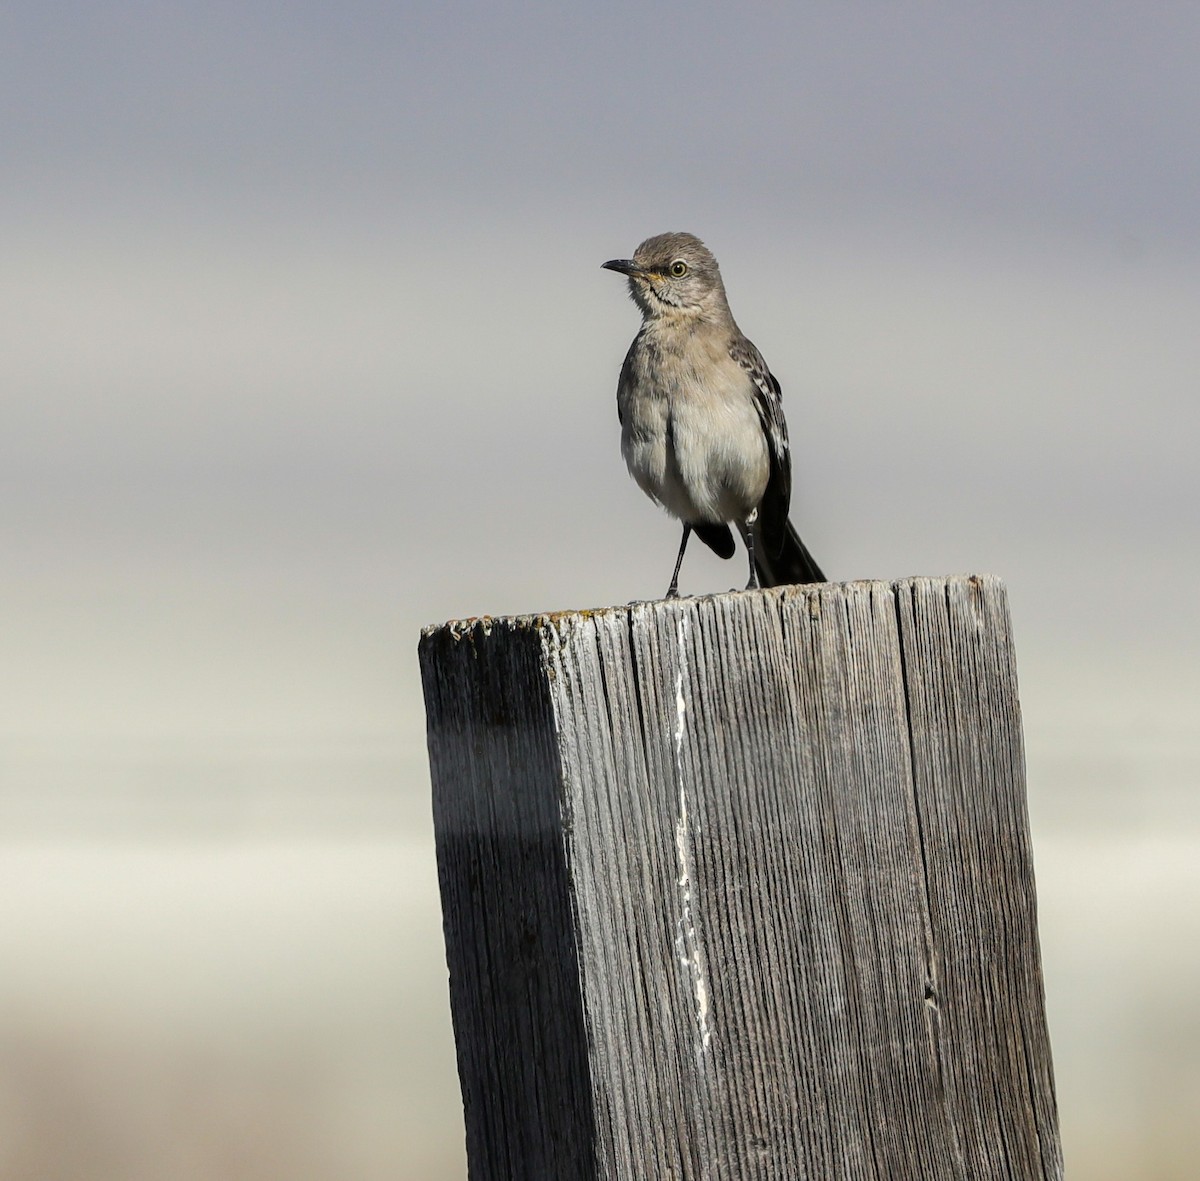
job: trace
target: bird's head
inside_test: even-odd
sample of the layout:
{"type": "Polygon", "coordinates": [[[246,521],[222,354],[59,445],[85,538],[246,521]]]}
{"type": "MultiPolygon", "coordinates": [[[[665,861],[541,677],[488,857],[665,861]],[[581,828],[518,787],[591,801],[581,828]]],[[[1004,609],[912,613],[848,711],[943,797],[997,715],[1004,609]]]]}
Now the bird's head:
{"type": "Polygon", "coordinates": [[[700,239],[689,233],[676,232],[661,234],[647,239],[638,246],[632,258],[606,261],[601,266],[627,276],[631,295],[646,317],[702,315],[727,309],[722,281],[716,259],[700,239]]]}

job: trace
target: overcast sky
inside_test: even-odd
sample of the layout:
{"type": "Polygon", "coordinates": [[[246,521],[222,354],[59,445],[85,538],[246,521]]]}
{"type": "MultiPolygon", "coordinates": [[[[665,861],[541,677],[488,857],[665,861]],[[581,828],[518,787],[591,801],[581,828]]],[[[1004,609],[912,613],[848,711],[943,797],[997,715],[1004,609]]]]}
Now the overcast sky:
{"type": "MultiPolygon", "coordinates": [[[[6,185],[0,200],[7,420],[0,441],[4,541],[16,558],[12,610],[41,619],[12,654],[60,679],[89,650],[106,670],[74,678],[94,700],[127,661],[153,663],[170,636],[202,688],[148,694],[121,724],[157,716],[167,728],[253,725],[263,694],[212,696],[244,638],[220,656],[221,636],[281,628],[273,658],[309,659],[294,643],[300,614],[336,648],[353,627],[384,628],[399,660],[419,620],[626,600],[660,590],[676,531],[628,482],[617,452],[614,377],[637,319],[616,278],[597,266],[655,231],[686,228],[703,235],[721,259],[735,312],[783,382],[797,460],[796,520],[835,578],[988,568],[1009,578],[1031,647],[1057,631],[1090,649],[1099,630],[1144,628],[1169,649],[1196,611],[1179,595],[1131,620],[1143,573],[1160,587],[1195,574],[1195,463],[1200,115],[1194,56],[1200,17],[1191,6],[1053,5],[604,6],[275,5],[10,5],[0,21],[6,185]],[[92,639],[70,653],[72,619],[84,634],[130,628],[115,668],[92,639]],[[62,590],[66,570],[83,603],[62,590]]],[[[395,704],[374,681],[340,715],[322,693],[310,706],[332,726],[382,725],[395,704]]],[[[56,728],[66,718],[62,697],[26,684],[14,693],[16,728],[56,728]]],[[[700,553],[684,574],[688,590],[721,589],[736,577],[700,553]]],[[[127,694],[146,680],[131,664],[127,694]]]]}

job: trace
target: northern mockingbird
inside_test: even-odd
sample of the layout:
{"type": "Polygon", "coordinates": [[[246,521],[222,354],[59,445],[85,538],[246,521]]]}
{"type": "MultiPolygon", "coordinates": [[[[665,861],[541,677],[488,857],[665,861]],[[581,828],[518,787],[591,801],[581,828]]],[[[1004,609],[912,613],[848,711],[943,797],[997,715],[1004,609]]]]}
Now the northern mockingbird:
{"type": "Polygon", "coordinates": [[[750,588],[825,581],[824,575],[788,520],[791,486],[791,461],[780,387],[757,349],[741,332],[731,314],[716,259],[700,240],[689,233],[667,233],[644,240],[630,259],[609,260],[601,265],[628,277],[630,294],[644,319],[623,363],[617,393],[622,452],[630,473],[645,493],[683,523],[683,536],[666,598],[678,596],[678,579],[689,536],[694,532],[723,559],[733,557],[736,546],[728,523],[735,523],[748,549],[750,588]]]}

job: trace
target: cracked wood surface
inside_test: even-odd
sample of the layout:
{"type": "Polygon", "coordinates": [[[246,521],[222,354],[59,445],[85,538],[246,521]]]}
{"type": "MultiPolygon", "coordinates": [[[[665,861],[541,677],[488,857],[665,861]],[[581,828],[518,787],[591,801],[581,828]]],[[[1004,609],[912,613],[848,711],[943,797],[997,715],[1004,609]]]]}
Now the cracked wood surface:
{"type": "Polygon", "coordinates": [[[425,630],[420,646],[451,995],[472,1179],[617,1179],[1058,1179],[1062,1172],[1040,969],[1015,666],[1004,586],[988,576],[784,588],[575,613],[460,622],[425,630]]]}

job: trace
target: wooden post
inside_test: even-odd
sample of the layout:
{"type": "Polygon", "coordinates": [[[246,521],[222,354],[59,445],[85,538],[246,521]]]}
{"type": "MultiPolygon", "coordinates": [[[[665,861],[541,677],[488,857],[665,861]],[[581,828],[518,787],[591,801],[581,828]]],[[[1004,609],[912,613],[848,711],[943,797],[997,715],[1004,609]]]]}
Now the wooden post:
{"type": "Polygon", "coordinates": [[[426,630],[420,644],[452,1005],[473,1181],[876,1179],[883,1181],[1049,1181],[1063,1176],[1040,968],[1014,660],[1004,586],[991,577],[834,584],[656,602],[591,612],[460,622],[426,630]]]}

